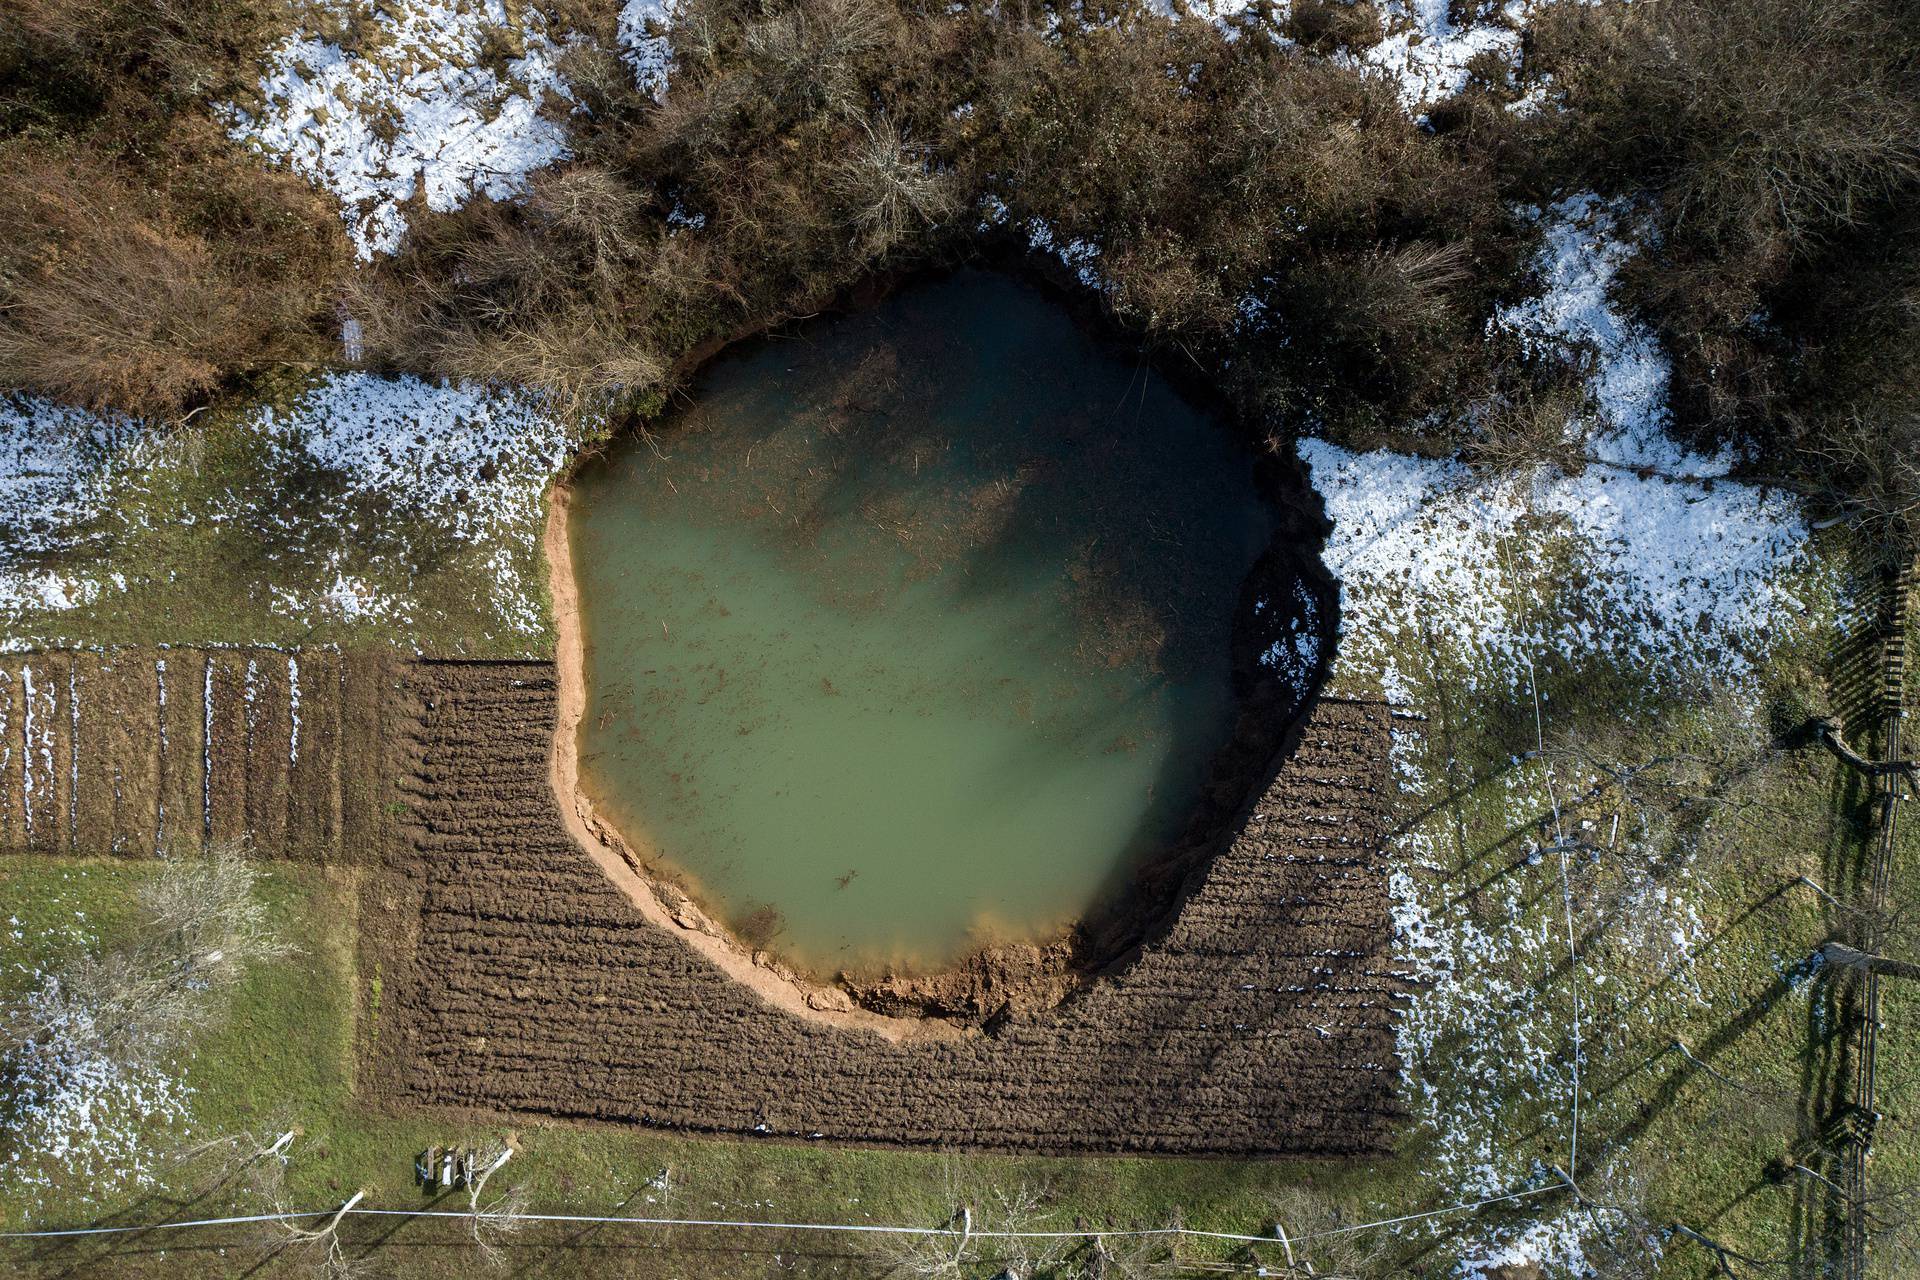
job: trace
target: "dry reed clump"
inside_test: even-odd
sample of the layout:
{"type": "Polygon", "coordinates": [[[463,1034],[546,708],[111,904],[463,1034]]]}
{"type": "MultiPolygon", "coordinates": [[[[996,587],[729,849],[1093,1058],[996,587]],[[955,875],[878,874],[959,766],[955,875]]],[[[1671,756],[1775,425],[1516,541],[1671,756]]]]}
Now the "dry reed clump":
{"type": "Polygon", "coordinates": [[[194,7],[167,0],[133,0],[99,5],[60,0],[16,0],[0,28],[0,219],[10,233],[0,249],[0,383],[91,406],[165,417],[271,365],[322,356],[331,282],[346,260],[337,219],[307,185],[285,175],[266,174],[219,130],[205,103],[235,86],[286,15],[250,0],[194,7]]]}
{"type": "Polygon", "coordinates": [[[423,220],[397,259],[357,273],[347,284],[347,308],[363,326],[366,354],[372,362],[428,374],[509,382],[546,389],[569,408],[655,388],[667,367],[643,327],[685,259],[666,247],[666,236],[644,216],[645,199],[612,172],[589,165],[539,175],[520,204],[480,203],[450,217],[423,220]]]}
{"type": "Polygon", "coordinates": [[[34,158],[8,166],[15,179],[0,194],[0,221],[22,231],[0,268],[6,310],[0,314],[0,377],[10,384],[89,406],[168,414],[215,387],[227,371],[260,346],[274,327],[278,307],[220,264],[207,240],[184,230],[166,212],[142,210],[143,194],[110,168],[85,160],[60,163],[34,158]]]}

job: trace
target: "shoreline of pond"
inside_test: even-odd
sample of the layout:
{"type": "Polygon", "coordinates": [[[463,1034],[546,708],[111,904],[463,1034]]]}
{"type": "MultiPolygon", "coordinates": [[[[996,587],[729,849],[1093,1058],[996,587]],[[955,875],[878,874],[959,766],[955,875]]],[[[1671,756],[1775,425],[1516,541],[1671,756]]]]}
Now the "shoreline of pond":
{"type": "MultiPolygon", "coordinates": [[[[927,972],[902,971],[813,977],[740,938],[719,922],[684,869],[643,853],[594,807],[580,784],[578,731],[586,698],[584,653],[567,511],[573,484],[592,457],[577,457],[551,489],[545,548],[553,598],[562,697],[553,740],[554,793],[574,839],[652,920],[671,924],[696,952],[779,1007],[812,1018],[865,1028],[893,1040],[921,1035],[929,1028],[976,1029],[994,1017],[1055,1008],[1092,981],[1123,966],[1143,942],[1167,929],[1214,855],[1241,832],[1260,788],[1291,752],[1296,728],[1320,691],[1338,630],[1338,592],[1318,558],[1325,525],[1301,469],[1254,448],[1243,425],[1214,394],[1198,404],[1253,461],[1255,488],[1276,519],[1272,539],[1243,584],[1232,629],[1235,730],[1217,754],[1226,761],[1229,797],[1211,794],[1198,804],[1185,834],[1154,859],[1137,867],[1114,899],[1046,937],[980,947],[956,962],[927,972]],[[1260,617],[1264,595],[1305,583],[1317,668],[1303,695],[1289,701],[1272,688],[1260,656],[1294,637],[1274,634],[1275,612],[1260,617]]],[[[842,312],[876,305],[904,285],[952,273],[923,269],[871,282],[822,311],[842,312]]],[[[784,325],[759,325],[699,353],[699,366],[757,340],[766,342],[784,325]]],[[[1084,298],[1068,312],[1102,347],[1123,346],[1107,326],[1089,324],[1084,298]]],[[[1167,379],[1177,395],[1192,403],[1190,379],[1167,379]]],[[[1048,300],[1061,302],[1059,285],[1042,281],[1048,300]]],[[[1028,272],[999,271],[1026,285],[1034,283],[1028,272]]]]}

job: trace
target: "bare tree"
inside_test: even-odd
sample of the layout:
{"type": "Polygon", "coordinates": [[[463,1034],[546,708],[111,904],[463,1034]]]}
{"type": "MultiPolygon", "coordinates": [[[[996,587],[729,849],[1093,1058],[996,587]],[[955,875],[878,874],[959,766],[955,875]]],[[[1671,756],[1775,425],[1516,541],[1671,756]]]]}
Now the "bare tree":
{"type": "Polygon", "coordinates": [[[1268,1268],[1285,1267],[1279,1274],[1328,1280],[1375,1280],[1392,1272],[1383,1235],[1375,1232],[1353,1231],[1339,1209],[1307,1187],[1288,1187],[1277,1193],[1272,1200],[1275,1246],[1265,1249],[1268,1268]]]}
{"type": "MultiPolygon", "coordinates": [[[[318,1227],[310,1228],[295,1226],[291,1220],[281,1220],[271,1224],[275,1235],[272,1245],[274,1251],[295,1250],[309,1261],[315,1275],[322,1280],[351,1280],[370,1273],[373,1261],[367,1256],[354,1257],[348,1254],[340,1233],[341,1223],[364,1196],[364,1191],[356,1190],[337,1210],[318,1227]]],[[[286,1213],[284,1206],[277,1206],[275,1212],[286,1213]]]]}
{"type": "Polygon", "coordinates": [[[851,115],[858,110],[861,64],[888,45],[892,15],[872,0],[808,0],[749,25],[746,34],[746,49],[768,69],[762,89],[785,110],[835,116],[851,115]]]}
{"type": "Polygon", "coordinates": [[[1909,566],[1920,547],[1920,412],[1909,406],[1880,406],[1866,410],[1855,410],[1830,427],[1807,449],[1831,500],[1842,517],[1861,531],[1860,549],[1881,559],[1884,567],[1897,570],[1909,566]]]}
{"type": "Polygon", "coordinates": [[[151,1062],[182,1042],[218,1012],[218,996],[254,962],[287,954],[292,949],[274,936],[255,892],[257,869],[231,850],[218,850],[204,857],[166,862],[139,890],[139,922],[129,943],[108,951],[74,953],[32,993],[0,1011],[0,1051],[15,1061],[56,1073],[102,1057],[124,1065],[151,1062]]]}
{"type": "Polygon", "coordinates": [[[503,1245],[523,1229],[528,1208],[528,1193],[524,1184],[515,1184],[489,1200],[486,1187],[512,1156],[513,1148],[505,1142],[494,1141],[483,1145],[474,1152],[475,1174],[468,1184],[470,1234],[484,1262],[489,1266],[501,1266],[507,1261],[503,1245]]]}
{"type": "Polygon", "coordinates": [[[1775,818],[1777,809],[1767,782],[1783,753],[1769,740],[1762,725],[1719,690],[1699,707],[1699,724],[1680,741],[1654,746],[1640,728],[1622,719],[1557,727],[1547,740],[1542,756],[1571,789],[1562,799],[1563,806],[1612,815],[1619,823],[1582,845],[1612,852],[1636,849],[1646,856],[1664,859],[1677,839],[1703,837],[1710,824],[1722,836],[1753,834],[1775,818]]]}
{"type": "Polygon", "coordinates": [[[976,1275],[1029,1277],[1056,1273],[1077,1244],[1072,1236],[1009,1237],[998,1233],[1054,1231],[1046,1190],[1023,1182],[1008,1186],[982,1186],[967,1179],[951,1164],[944,1182],[950,1204],[957,1206],[942,1226],[953,1234],[891,1234],[878,1236],[872,1245],[883,1275],[901,1280],[959,1280],[976,1275]]]}
{"type": "Polygon", "coordinates": [[[248,1187],[254,1199],[264,1202],[277,1200],[292,1149],[301,1131],[298,1125],[274,1124],[219,1134],[175,1150],[170,1157],[176,1171],[169,1175],[169,1183],[182,1191],[191,1188],[200,1195],[233,1183],[248,1187]]]}

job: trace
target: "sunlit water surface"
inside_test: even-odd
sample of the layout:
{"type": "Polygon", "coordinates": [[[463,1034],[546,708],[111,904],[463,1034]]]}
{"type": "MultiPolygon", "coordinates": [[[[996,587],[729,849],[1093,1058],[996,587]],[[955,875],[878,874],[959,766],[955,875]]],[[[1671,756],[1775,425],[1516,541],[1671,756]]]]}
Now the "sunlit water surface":
{"type": "Polygon", "coordinates": [[[1247,456],[1210,420],[1138,363],[1105,350],[1041,293],[999,275],[970,272],[902,291],[871,311],[811,324],[715,361],[688,400],[646,439],[626,441],[578,478],[570,522],[583,610],[587,707],[579,732],[582,784],[598,809],[643,853],[661,859],[734,932],[812,973],[936,968],[983,943],[1051,935],[1123,884],[1131,867],[1178,836],[1234,715],[1228,639],[1243,578],[1274,532],[1247,456]]]}

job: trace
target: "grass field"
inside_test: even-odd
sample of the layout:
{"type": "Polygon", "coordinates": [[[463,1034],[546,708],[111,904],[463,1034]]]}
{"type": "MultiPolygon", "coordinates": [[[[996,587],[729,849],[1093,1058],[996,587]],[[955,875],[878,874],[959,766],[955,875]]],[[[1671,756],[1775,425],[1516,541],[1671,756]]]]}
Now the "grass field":
{"type": "MultiPolygon", "coordinates": [[[[1818,944],[1848,926],[1874,816],[1865,787],[1806,732],[1813,717],[1838,712],[1869,748],[1874,585],[1851,580],[1844,531],[1815,535],[1799,506],[1666,439],[1663,374],[1652,342],[1609,308],[1603,235],[1566,236],[1552,333],[1596,351],[1648,392],[1606,421],[1584,466],[1501,476],[1423,457],[1299,442],[1333,527],[1323,556],[1342,584],[1342,638],[1331,687],[1396,703],[1400,821],[1392,837],[1395,945],[1415,984],[1398,1017],[1406,1127],[1395,1159],[1359,1164],[1016,1158],[721,1139],[508,1116],[382,1112],[355,1092],[356,1055],[381,1032],[379,973],[355,973],[357,888],[347,871],[268,862],[263,891],[296,955],[257,967],[178,1062],[83,1097],[59,1143],[12,1115],[0,1145],[0,1210],[6,1228],[153,1222],[272,1204],[243,1178],[214,1186],[167,1154],[213,1136],[297,1129],[280,1198],[296,1206],[432,1207],[411,1181],[414,1154],[430,1145],[512,1136],[517,1148],[502,1178],[550,1212],[944,1226],[958,1209],[1040,1197],[1021,1223],[1069,1230],[1170,1224],[1261,1235],[1281,1221],[1293,1238],[1489,1200],[1485,1207],[1316,1239],[1316,1270],[1359,1274],[1713,1275],[1717,1258],[1681,1227],[1745,1255],[1741,1276],[1831,1272],[1841,1216],[1835,1115],[1849,1099],[1857,984],[1812,962],[1818,944]]],[[[345,375],[292,385],[271,404],[76,464],[78,513],[0,568],[62,589],[0,595],[12,644],[350,643],[471,656],[547,652],[551,639],[537,534],[546,484],[580,437],[507,396],[345,375]]],[[[506,1258],[517,1274],[881,1275],[892,1262],[869,1238],[580,1226],[529,1228],[506,1258]]],[[[20,997],[69,949],[110,947],[128,931],[132,895],[151,863],[7,858],[0,990],[20,997]]],[[[251,1274],[303,1274],[315,1261],[304,1248],[263,1254],[263,1227],[6,1246],[8,1264],[30,1275],[251,1274]]],[[[1912,1238],[1897,1194],[1920,1186],[1914,993],[1887,982],[1872,1188],[1888,1200],[1873,1254],[1878,1275],[1899,1275],[1912,1238]]],[[[479,1266],[459,1221],[355,1218],[342,1236],[381,1273],[419,1277],[479,1266]]],[[[1181,1266],[1251,1268],[1276,1249],[1190,1241],[1181,1266]]],[[[959,1274],[998,1275],[1010,1260],[977,1241],[959,1274]]],[[[1075,1241],[1051,1274],[1096,1274],[1090,1246],[1075,1241]]],[[[1915,827],[1910,822],[1895,867],[1909,903],[1915,827]]]]}

